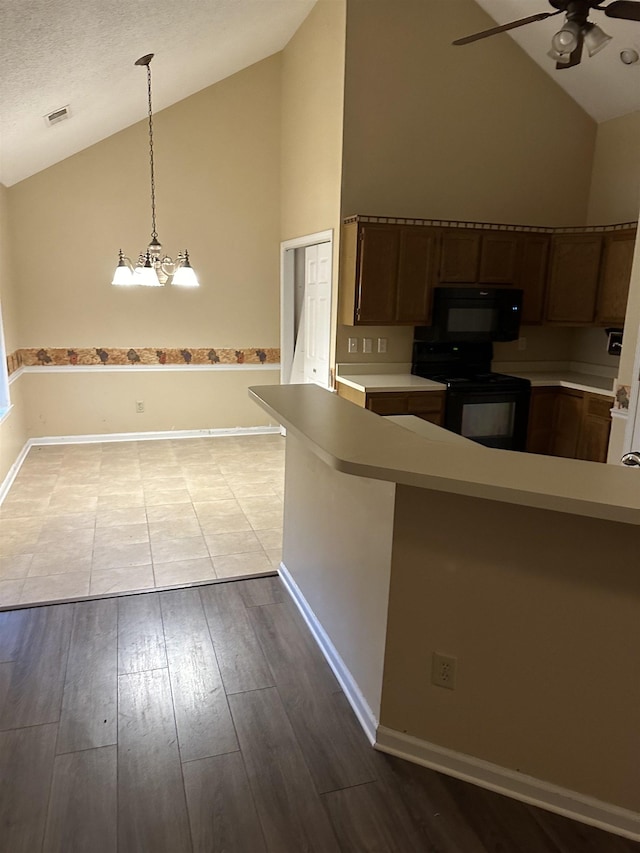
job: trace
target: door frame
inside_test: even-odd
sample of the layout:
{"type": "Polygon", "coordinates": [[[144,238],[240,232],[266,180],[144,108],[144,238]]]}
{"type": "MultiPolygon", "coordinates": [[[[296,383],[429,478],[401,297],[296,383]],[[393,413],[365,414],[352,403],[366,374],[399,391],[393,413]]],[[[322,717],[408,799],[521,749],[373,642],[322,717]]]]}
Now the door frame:
{"type": "MultiPolygon", "coordinates": [[[[302,236],[281,242],[280,247],[280,344],[281,384],[288,384],[292,369],[294,352],[295,267],[293,250],[306,248],[321,243],[330,243],[330,284],[331,302],[333,298],[333,268],[334,230],[330,229],[302,236]]],[[[328,331],[327,351],[330,352],[331,336],[331,327],[328,331]]]]}

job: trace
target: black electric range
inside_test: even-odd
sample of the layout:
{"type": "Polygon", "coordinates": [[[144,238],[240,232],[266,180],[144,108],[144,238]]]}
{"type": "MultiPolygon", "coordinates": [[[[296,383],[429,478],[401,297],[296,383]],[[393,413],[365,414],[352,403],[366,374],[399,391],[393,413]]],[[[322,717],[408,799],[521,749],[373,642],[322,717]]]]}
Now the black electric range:
{"type": "Polygon", "coordinates": [[[444,427],[486,446],[515,450],[525,450],[530,391],[529,380],[490,371],[493,350],[492,343],[432,343],[416,340],[413,347],[412,374],[444,384],[446,388],[444,427]]]}

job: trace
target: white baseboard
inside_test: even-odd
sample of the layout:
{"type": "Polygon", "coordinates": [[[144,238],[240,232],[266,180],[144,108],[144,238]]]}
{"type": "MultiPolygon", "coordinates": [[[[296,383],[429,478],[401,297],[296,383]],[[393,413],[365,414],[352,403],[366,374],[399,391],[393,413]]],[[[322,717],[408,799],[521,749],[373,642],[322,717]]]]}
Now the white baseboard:
{"type": "Polygon", "coordinates": [[[377,731],[376,749],[510,797],[636,841],[640,841],[640,814],[508,769],[492,763],[433,744],[380,725],[377,731]]]}
{"type": "Polygon", "coordinates": [[[280,434],[280,426],[259,426],[255,427],[240,427],[224,429],[195,430],[123,433],[67,436],[51,436],[28,439],[0,485],[0,506],[6,497],[31,447],[66,444],[121,442],[128,441],[214,437],[255,435],[266,434],[280,434]]]}
{"type": "Polygon", "coordinates": [[[18,456],[10,468],[4,479],[0,485],[0,505],[1,505],[9,491],[26,457],[31,445],[27,441],[22,448],[18,456]]]}
{"type": "Polygon", "coordinates": [[[313,612],[285,565],[280,563],[279,573],[289,593],[305,620],[324,656],[342,688],[362,728],[372,745],[375,745],[378,722],[356,682],[324,629],[313,612]]]}
{"type": "Polygon", "coordinates": [[[264,434],[277,434],[281,431],[279,426],[257,426],[255,427],[243,427],[195,430],[176,430],[144,432],[116,433],[41,437],[29,439],[27,443],[29,447],[60,444],[97,443],[195,438],[251,435],[264,434]]]}

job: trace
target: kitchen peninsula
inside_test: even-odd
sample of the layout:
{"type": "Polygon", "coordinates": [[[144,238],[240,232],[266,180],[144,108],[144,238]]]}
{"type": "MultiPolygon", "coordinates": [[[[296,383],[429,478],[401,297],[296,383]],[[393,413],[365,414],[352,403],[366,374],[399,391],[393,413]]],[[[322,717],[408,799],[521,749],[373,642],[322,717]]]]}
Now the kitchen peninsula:
{"type": "Polygon", "coordinates": [[[627,468],[490,449],[465,442],[432,441],[313,385],[252,387],[251,397],[287,430],[283,560],[281,573],[343,685],[366,732],[379,748],[640,840],[640,732],[637,725],[640,689],[636,659],[640,638],[640,577],[636,571],[640,534],[640,491],[636,472],[627,468]],[[454,690],[430,683],[433,652],[454,657],[457,670],[454,690]]]}

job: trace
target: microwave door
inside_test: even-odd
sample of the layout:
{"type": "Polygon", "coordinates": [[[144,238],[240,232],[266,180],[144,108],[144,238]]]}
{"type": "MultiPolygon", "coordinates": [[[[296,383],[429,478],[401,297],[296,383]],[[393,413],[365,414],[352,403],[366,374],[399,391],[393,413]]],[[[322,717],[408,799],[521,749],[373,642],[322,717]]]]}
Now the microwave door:
{"type": "Polygon", "coordinates": [[[455,339],[456,335],[476,334],[484,337],[498,332],[498,310],[494,307],[490,307],[481,302],[474,304],[470,300],[464,304],[459,306],[452,304],[447,311],[446,325],[447,333],[455,339]]]}

